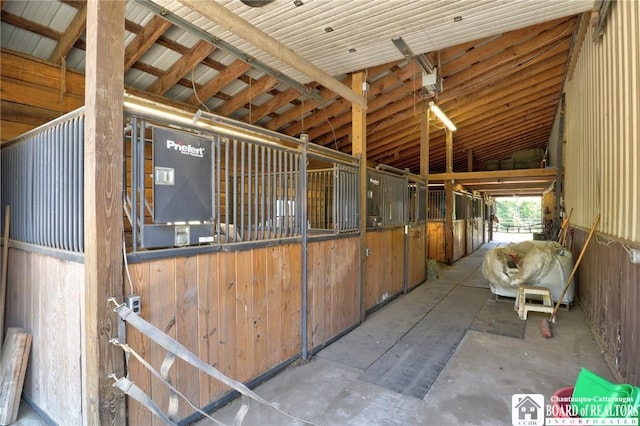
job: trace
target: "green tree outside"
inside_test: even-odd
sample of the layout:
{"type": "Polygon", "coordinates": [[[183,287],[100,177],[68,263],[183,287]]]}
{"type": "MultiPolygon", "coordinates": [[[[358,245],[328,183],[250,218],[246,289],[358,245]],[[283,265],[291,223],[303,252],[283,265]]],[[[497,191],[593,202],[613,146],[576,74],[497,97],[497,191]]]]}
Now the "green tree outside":
{"type": "Polygon", "coordinates": [[[496,197],[496,212],[499,222],[499,229],[504,230],[508,232],[513,227],[541,225],[542,221],[542,198],[538,196],[529,196],[525,197],[496,197]]]}

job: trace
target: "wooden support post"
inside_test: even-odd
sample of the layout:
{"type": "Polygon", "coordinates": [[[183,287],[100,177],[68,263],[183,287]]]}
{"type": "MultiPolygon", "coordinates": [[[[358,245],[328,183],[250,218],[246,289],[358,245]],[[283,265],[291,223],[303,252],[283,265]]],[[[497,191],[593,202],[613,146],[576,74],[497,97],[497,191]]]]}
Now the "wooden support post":
{"type": "MultiPolygon", "coordinates": [[[[360,284],[359,288],[360,308],[360,321],[364,321],[366,308],[365,304],[366,270],[366,216],[367,166],[366,143],[366,109],[355,103],[352,106],[352,153],[360,158],[360,230],[361,234],[360,241],[360,284]]],[[[365,82],[365,75],[362,71],[352,75],[352,90],[359,95],[364,95],[363,86],[365,82]]]]}
{"type": "MultiPolygon", "coordinates": [[[[420,175],[425,178],[425,200],[428,200],[429,186],[429,159],[430,137],[430,130],[429,126],[430,116],[430,111],[427,100],[425,100],[421,103],[420,124],[420,175]]],[[[425,266],[426,268],[429,257],[429,246],[428,221],[425,221],[424,229],[425,237],[425,266]]],[[[426,273],[425,278],[429,275],[426,273]]]]}
{"type": "MultiPolygon", "coordinates": [[[[447,264],[453,264],[453,247],[454,243],[453,222],[454,197],[453,190],[454,183],[453,179],[447,179],[445,182],[445,216],[444,229],[445,251],[445,260],[447,264]]],[[[449,129],[445,129],[446,135],[446,173],[453,173],[453,156],[452,152],[453,148],[453,134],[449,129]]]]}
{"type": "Polygon", "coordinates": [[[123,50],[125,6],[124,0],[113,1],[99,0],[87,2],[85,103],[86,107],[84,167],[84,198],[85,274],[82,349],[81,367],[83,395],[83,423],[89,425],[126,424],[126,405],[124,395],[115,389],[107,375],[114,373],[120,378],[124,373],[124,357],[122,351],[108,342],[117,335],[117,317],[108,301],[109,297],[116,297],[118,301],[123,301],[123,262],[122,255],[123,227],[122,200],[123,128],[124,54],[123,50]]]}
{"type": "Polygon", "coordinates": [[[467,171],[469,172],[473,172],[473,151],[472,149],[468,149],[467,152],[467,171]]]}

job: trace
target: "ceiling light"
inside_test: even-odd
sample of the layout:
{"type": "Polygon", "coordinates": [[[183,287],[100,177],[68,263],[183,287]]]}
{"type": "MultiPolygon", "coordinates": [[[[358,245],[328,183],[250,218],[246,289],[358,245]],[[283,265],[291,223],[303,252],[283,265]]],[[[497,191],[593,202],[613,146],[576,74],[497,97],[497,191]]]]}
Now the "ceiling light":
{"type": "Polygon", "coordinates": [[[458,22],[462,21],[463,17],[462,19],[462,16],[456,16],[453,18],[454,22],[458,22]]]}
{"type": "Polygon", "coordinates": [[[332,32],[334,31],[332,27],[327,27],[323,30],[325,30],[325,32],[330,33],[328,32],[332,32]]]}
{"type": "Polygon", "coordinates": [[[304,3],[300,0],[294,0],[293,3],[296,7],[302,6],[304,3]]]}
{"type": "Polygon", "coordinates": [[[347,51],[350,53],[355,53],[356,51],[356,49],[355,48],[351,48],[347,51]]]}
{"type": "Polygon", "coordinates": [[[430,101],[429,106],[431,110],[441,121],[449,130],[453,132],[457,130],[456,126],[453,123],[439,107],[432,101],[430,101]]]}
{"type": "Polygon", "coordinates": [[[275,0],[241,0],[242,3],[248,6],[253,7],[261,7],[266,5],[270,3],[275,0]]]}

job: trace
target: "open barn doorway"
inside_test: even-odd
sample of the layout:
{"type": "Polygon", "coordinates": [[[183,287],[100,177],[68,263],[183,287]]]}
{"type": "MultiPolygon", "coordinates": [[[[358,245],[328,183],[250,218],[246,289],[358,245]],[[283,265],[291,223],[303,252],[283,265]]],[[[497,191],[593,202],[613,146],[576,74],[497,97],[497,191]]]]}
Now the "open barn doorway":
{"type": "Polygon", "coordinates": [[[493,241],[500,242],[518,242],[532,240],[538,235],[542,234],[544,227],[543,220],[542,197],[538,196],[512,196],[508,197],[497,197],[495,200],[495,216],[492,223],[493,229],[493,241]]]}

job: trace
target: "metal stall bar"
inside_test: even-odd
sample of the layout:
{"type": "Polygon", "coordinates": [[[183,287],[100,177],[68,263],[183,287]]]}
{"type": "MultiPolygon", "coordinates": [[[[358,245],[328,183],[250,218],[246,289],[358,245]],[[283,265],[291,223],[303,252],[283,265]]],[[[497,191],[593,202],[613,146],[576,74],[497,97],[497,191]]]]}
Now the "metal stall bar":
{"type": "Polygon", "coordinates": [[[138,118],[133,117],[131,128],[130,142],[131,162],[131,192],[130,201],[131,211],[132,243],[132,248],[134,252],[137,251],[138,245],[138,233],[137,206],[138,185],[137,172],[137,157],[138,159],[137,150],[138,126],[138,118]]]}
{"type": "Polygon", "coordinates": [[[222,231],[226,232],[225,233],[227,241],[228,239],[229,214],[230,208],[230,200],[229,193],[230,179],[228,171],[230,164],[230,159],[228,154],[230,146],[230,140],[227,138],[224,139],[225,155],[225,171],[226,171],[224,175],[226,196],[225,197],[224,228],[222,231]]]}
{"type": "Polygon", "coordinates": [[[78,217],[82,212],[81,199],[82,183],[77,181],[77,177],[83,169],[82,160],[80,156],[83,138],[84,109],[81,108],[24,134],[4,144],[2,151],[2,170],[3,180],[2,205],[11,205],[13,216],[11,227],[12,240],[21,243],[37,245],[39,250],[54,249],[53,256],[67,257],[67,252],[81,253],[83,249],[81,241],[83,233],[82,224],[78,217]]]}
{"type": "MultiPolygon", "coordinates": [[[[214,207],[212,211],[214,216],[212,218],[218,225],[222,219],[221,218],[221,169],[222,160],[221,157],[221,151],[222,139],[218,136],[214,136],[214,162],[212,190],[213,192],[214,207]]],[[[220,227],[216,226],[214,230],[214,241],[220,244],[220,227]]]]}
{"type": "Polygon", "coordinates": [[[303,360],[307,360],[309,356],[307,348],[308,344],[308,335],[307,331],[308,321],[308,282],[307,278],[308,256],[308,229],[306,224],[308,223],[307,212],[307,194],[308,190],[307,173],[307,157],[308,135],[304,134],[300,136],[303,143],[302,148],[302,152],[298,160],[301,182],[297,189],[299,203],[296,207],[297,211],[295,216],[299,217],[302,224],[301,234],[302,238],[302,253],[301,257],[302,263],[301,270],[302,292],[301,297],[302,301],[301,312],[301,333],[302,341],[301,356],[303,360]]]}
{"type": "MultiPolygon", "coordinates": [[[[246,145],[244,141],[239,141],[240,143],[240,204],[236,203],[235,206],[236,206],[235,211],[240,210],[240,229],[242,233],[242,237],[241,240],[244,241],[245,231],[245,215],[244,213],[245,207],[245,149],[246,145]]],[[[237,223],[234,219],[234,224],[236,229],[236,233],[238,232],[237,227],[237,223]]]]}
{"type": "Polygon", "coordinates": [[[263,146],[259,147],[261,154],[260,166],[261,186],[261,190],[259,195],[260,199],[260,222],[262,225],[260,234],[260,238],[264,240],[265,236],[267,223],[267,219],[265,215],[265,203],[266,199],[265,182],[266,184],[265,175],[265,152],[266,148],[263,146]]]}
{"type": "Polygon", "coordinates": [[[405,172],[403,182],[404,187],[402,192],[403,196],[403,202],[402,204],[404,208],[403,217],[404,215],[404,264],[403,291],[405,294],[408,293],[409,271],[409,212],[407,207],[409,198],[409,179],[407,174],[405,172]]]}

